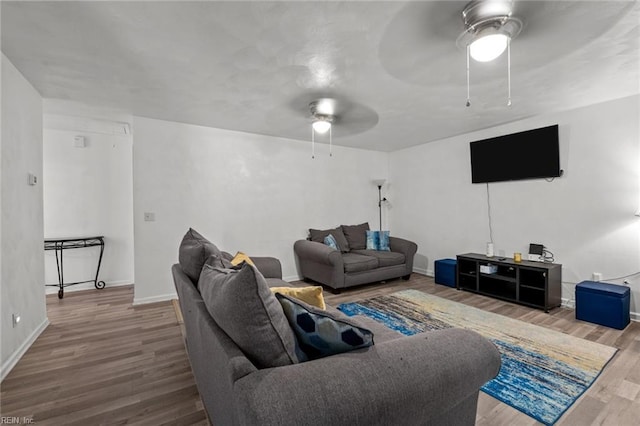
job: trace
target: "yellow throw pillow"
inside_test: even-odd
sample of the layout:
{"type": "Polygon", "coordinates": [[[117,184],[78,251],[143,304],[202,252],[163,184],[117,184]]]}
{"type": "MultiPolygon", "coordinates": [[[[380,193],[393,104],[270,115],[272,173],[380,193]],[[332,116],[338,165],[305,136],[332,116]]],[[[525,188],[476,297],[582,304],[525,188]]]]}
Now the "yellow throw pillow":
{"type": "Polygon", "coordinates": [[[244,253],[239,251],[231,261],[231,263],[234,267],[238,265],[244,261],[253,266],[255,266],[255,265],[248,255],[244,253]]]}
{"type": "Polygon", "coordinates": [[[309,286],[307,287],[272,287],[271,289],[273,293],[279,293],[302,301],[308,304],[319,308],[325,311],[326,307],[323,297],[323,291],[321,286],[309,286]]]}

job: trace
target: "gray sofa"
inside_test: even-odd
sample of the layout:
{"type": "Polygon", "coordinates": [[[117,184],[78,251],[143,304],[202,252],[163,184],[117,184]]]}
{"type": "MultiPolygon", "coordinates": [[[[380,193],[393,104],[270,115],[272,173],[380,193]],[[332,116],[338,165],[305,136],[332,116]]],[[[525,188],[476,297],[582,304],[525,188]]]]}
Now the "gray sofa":
{"type": "Polygon", "coordinates": [[[339,293],[344,288],[398,278],[409,279],[412,272],[414,257],[417,251],[417,245],[413,242],[398,237],[389,237],[389,243],[390,251],[366,250],[366,238],[364,232],[370,228],[367,223],[359,225],[349,226],[344,225],[328,230],[318,230],[310,229],[310,237],[306,240],[299,240],[294,243],[294,251],[297,261],[300,275],[304,281],[311,280],[329,287],[334,293],[339,293]],[[324,236],[337,233],[345,236],[341,245],[342,236],[338,238],[338,249],[334,249],[322,242],[324,236]]]}
{"type": "MultiPolygon", "coordinates": [[[[172,272],[186,331],[186,347],[199,392],[211,422],[217,425],[385,425],[393,424],[414,425],[473,425],[475,421],[479,388],[499,372],[500,356],[493,344],[474,332],[458,329],[441,330],[405,337],[367,318],[354,317],[361,325],[373,331],[375,344],[370,347],[301,363],[271,368],[258,368],[214,320],[194,282],[186,273],[193,266],[181,255],[181,262],[172,266],[172,272]]],[[[270,286],[289,286],[281,279],[281,267],[277,258],[252,258],[270,286]]]]}

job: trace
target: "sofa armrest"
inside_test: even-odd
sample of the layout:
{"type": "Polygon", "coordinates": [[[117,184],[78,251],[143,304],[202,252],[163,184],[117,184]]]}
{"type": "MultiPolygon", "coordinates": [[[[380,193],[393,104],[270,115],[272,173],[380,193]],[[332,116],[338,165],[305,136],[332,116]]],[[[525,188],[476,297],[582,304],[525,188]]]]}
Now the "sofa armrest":
{"type": "Polygon", "coordinates": [[[413,257],[417,251],[417,244],[411,241],[404,239],[396,237],[389,237],[389,246],[391,251],[403,253],[405,256],[413,258],[413,257]]]}
{"type": "Polygon", "coordinates": [[[474,424],[478,389],[498,374],[501,363],[499,353],[493,344],[475,332],[459,329],[445,329],[393,340],[368,348],[290,366],[259,370],[245,376],[234,383],[234,399],[241,424],[279,425],[288,424],[318,425],[325,424],[428,424],[450,416],[458,416],[458,423],[474,424]]]}
{"type": "Polygon", "coordinates": [[[399,252],[405,254],[405,262],[407,274],[411,274],[413,267],[414,258],[417,251],[417,244],[411,241],[404,239],[396,237],[390,237],[389,240],[390,246],[390,250],[394,252],[399,252]]]}
{"type": "Polygon", "coordinates": [[[299,240],[294,243],[294,251],[300,260],[311,261],[313,262],[331,266],[342,265],[342,257],[340,251],[332,248],[322,243],[305,240],[299,240]]]}
{"type": "Polygon", "coordinates": [[[277,258],[271,257],[256,257],[250,256],[251,259],[256,267],[265,278],[275,278],[282,279],[282,271],[281,262],[277,258]]]}

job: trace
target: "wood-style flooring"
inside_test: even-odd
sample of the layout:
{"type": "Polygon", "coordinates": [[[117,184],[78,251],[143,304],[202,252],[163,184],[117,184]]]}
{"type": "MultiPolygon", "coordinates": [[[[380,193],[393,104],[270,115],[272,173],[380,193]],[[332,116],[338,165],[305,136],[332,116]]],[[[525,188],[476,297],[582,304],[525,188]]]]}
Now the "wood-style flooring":
{"type": "MultiPolygon", "coordinates": [[[[51,323],[1,384],[0,415],[32,418],[35,424],[66,425],[129,424],[170,425],[208,424],[198,395],[184,347],[180,324],[171,301],[132,307],[133,289],[127,286],[67,293],[62,301],[55,295],[47,296],[48,315],[51,323]]],[[[540,311],[434,284],[433,279],[414,273],[409,281],[397,280],[346,290],[337,296],[325,291],[325,300],[332,305],[372,297],[407,288],[413,288],[465,304],[589,340],[613,346],[620,349],[593,386],[561,418],[557,425],[638,425],[640,417],[640,323],[632,323],[622,331],[575,320],[573,310],[562,308],[555,309],[548,314],[540,311]]],[[[536,425],[537,421],[481,392],[476,425],[536,425]]]]}
{"type": "Polygon", "coordinates": [[[123,286],[96,290],[66,292],[62,301],[55,295],[47,295],[48,316],[50,324],[1,384],[0,412],[2,416],[32,418],[35,425],[83,425],[88,426],[105,424],[166,425],[208,424],[197,390],[186,353],[180,328],[171,302],[132,306],[133,286],[123,286]]]}

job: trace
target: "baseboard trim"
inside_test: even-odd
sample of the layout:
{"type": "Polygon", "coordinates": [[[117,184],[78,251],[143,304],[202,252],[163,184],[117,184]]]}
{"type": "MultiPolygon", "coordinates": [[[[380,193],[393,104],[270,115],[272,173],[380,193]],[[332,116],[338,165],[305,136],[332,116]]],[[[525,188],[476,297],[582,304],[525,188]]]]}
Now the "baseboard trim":
{"type": "MultiPolygon", "coordinates": [[[[63,288],[65,293],[69,292],[80,291],[95,289],[93,282],[88,282],[63,288]]],[[[106,288],[111,287],[115,287],[129,285],[133,285],[133,282],[129,280],[120,280],[116,281],[106,282],[105,285],[106,288]]],[[[45,294],[54,294],[58,292],[59,288],[60,287],[49,286],[45,287],[45,294]]]]}
{"type": "Polygon", "coordinates": [[[174,291],[174,293],[167,294],[142,298],[135,298],[134,296],[133,302],[133,306],[167,301],[175,299],[178,299],[178,295],[174,291]]]}
{"type": "Polygon", "coordinates": [[[426,269],[415,267],[414,267],[412,271],[418,273],[428,276],[433,277],[433,271],[426,269]]]}
{"type": "Polygon", "coordinates": [[[49,320],[45,317],[43,321],[28,337],[20,346],[3,364],[0,369],[0,382],[4,380],[5,378],[35,341],[46,328],[49,324],[49,320]]]}

